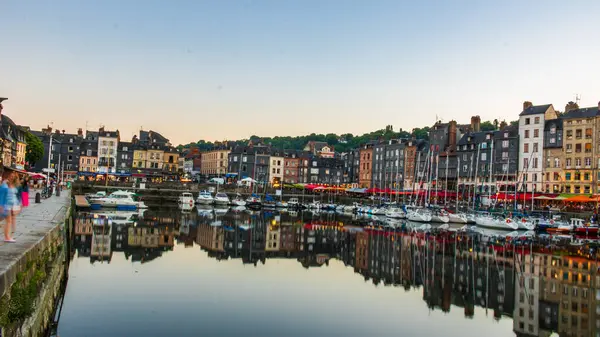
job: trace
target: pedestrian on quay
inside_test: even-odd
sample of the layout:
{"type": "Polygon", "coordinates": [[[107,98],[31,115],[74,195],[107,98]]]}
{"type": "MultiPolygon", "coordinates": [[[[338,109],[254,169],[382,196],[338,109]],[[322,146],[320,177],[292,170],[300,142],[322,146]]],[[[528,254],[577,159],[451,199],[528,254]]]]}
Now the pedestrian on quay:
{"type": "Polygon", "coordinates": [[[6,219],[5,230],[4,229],[5,237],[4,242],[13,243],[17,241],[12,237],[12,233],[16,230],[16,217],[20,212],[20,205],[18,193],[18,189],[19,179],[15,174],[11,173],[3,183],[0,188],[0,201],[2,204],[3,215],[6,219]],[[2,195],[6,193],[4,200],[2,200],[2,195]]]}
{"type": "Polygon", "coordinates": [[[6,179],[1,179],[0,177],[1,182],[0,187],[0,221],[6,220],[4,227],[4,242],[15,242],[11,236],[11,225],[9,220],[9,216],[10,212],[7,203],[9,188],[6,179]]]}
{"type": "Polygon", "coordinates": [[[21,189],[21,201],[22,207],[28,207],[29,205],[29,187],[30,189],[29,182],[29,177],[25,176],[22,182],[21,189]]]}

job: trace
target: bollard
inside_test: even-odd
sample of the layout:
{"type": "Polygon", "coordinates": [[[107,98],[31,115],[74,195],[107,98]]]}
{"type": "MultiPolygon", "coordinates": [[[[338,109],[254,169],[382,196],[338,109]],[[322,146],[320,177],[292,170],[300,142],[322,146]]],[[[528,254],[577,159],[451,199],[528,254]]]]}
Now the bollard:
{"type": "Polygon", "coordinates": [[[38,191],[35,196],[35,203],[41,203],[41,195],[38,191]]]}

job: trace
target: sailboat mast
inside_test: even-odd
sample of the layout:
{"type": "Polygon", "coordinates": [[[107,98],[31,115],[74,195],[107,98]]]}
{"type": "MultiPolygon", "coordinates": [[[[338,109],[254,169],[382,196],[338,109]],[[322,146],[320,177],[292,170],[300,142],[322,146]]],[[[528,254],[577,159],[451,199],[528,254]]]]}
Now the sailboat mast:
{"type": "Polygon", "coordinates": [[[493,171],[494,155],[494,144],[493,135],[492,137],[490,153],[490,158],[489,177],[488,196],[488,201],[492,202],[491,201],[491,191],[493,171]]]}
{"type": "Polygon", "coordinates": [[[456,185],[456,213],[458,213],[459,209],[459,181],[460,161],[460,157],[461,156],[457,155],[457,171],[456,176],[457,180],[456,185]]]}
{"type": "Polygon", "coordinates": [[[446,207],[447,203],[447,199],[448,181],[448,169],[449,159],[447,151],[446,153],[446,159],[445,176],[444,200],[444,204],[446,207]]]}
{"type": "Polygon", "coordinates": [[[479,164],[480,156],[480,144],[478,144],[477,147],[477,149],[475,173],[474,193],[473,198],[473,209],[475,209],[477,196],[478,175],[479,164]]]}

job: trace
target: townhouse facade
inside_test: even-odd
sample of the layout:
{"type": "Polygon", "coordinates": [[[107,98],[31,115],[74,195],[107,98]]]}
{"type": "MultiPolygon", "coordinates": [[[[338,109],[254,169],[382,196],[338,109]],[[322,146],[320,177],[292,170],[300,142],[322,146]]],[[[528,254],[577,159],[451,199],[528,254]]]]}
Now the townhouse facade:
{"type": "Polygon", "coordinates": [[[201,165],[200,174],[207,176],[221,176],[225,175],[228,171],[228,157],[231,149],[216,149],[214,150],[208,151],[201,153],[201,165]]]}
{"type": "Polygon", "coordinates": [[[106,131],[103,126],[99,131],[98,138],[98,173],[107,174],[116,173],[116,169],[117,157],[119,138],[119,131],[106,131]]]}
{"type": "Polygon", "coordinates": [[[552,104],[534,106],[530,101],[523,102],[523,109],[519,116],[519,153],[521,153],[521,157],[519,161],[519,169],[521,184],[519,189],[523,192],[542,191],[543,181],[543,154],[542,149],[544,142],[544,129],[546,120],[558,119],[558,116],[552,104]]]}
{"type": "Polygon", "coordinates": [[[544,128],[544,164],[545,186],[544,192],[549,193],[563,193],[565,190],[564,172],[565,164],[565,153],[563,150],[563,121],[561,118],[547,121],[544,128]]]}

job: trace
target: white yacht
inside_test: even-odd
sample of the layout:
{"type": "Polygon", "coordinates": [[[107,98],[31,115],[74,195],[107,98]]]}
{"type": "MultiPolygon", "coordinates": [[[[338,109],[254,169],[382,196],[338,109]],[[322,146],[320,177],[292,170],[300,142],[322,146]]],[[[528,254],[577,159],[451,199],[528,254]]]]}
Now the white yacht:
{"type": "Polygon", "coordinates": [[[432,218],[432,215],[430,211],[426,209],[414,209],[416,210],[412,210],[407,213],[407,219],[411,221],[420,222],[431,222],[432,218]]]}
{"type": "Polygon", "coordinates": [[[226,193],[220,192],[216,194],[214,198],[214,203],[217,205],[229,205],[230,201],[230,200],[226,193]]]}
{"type": "Polygon", "coordinates": [[[398,208],[390,208],[386,211],[385,215],[386,217],[394,219],[404,219],[406,218],[406,214],[402,209],[398,208]]]}
{"type": "Polygon", "coordinates": [[[523,218],[517,221],[517,222],[519,230],[525,230],[529,231],[534,230],[536,226],[534,221],[528,220],[527,218],[523,218]]]}
{"type": "Polygon", "coordinates": [[[487,228],[500,229],[505,230],[509,230],[513,231],[518,229],[519,227],[518,223],[517,223],[510,218],[494,217],[488,214],[489,215],[481,215],[476,217],[476,223],[478,227],[487,228]]]}
{"type": "Polygon", "coordinates": [[[178,204],[179,208],[185,210],[192,209],[195,205],[193,194],[188,192],[184,192],[179,196],[178,200],[178,204]]]}
{"type": "Polygon", "coordinates": [[[431,220],[432,222],[441,223],[448,223],[449,221],[449,217],[447,212],[443,210],[439,210],[441,211],[434,212],[432,215],[432,219],[431,220]]]}
{"type": "Polygon", "coordinates": [[[147,208],[144,202],[136,200],[136,196],[135,193],[127,191],[115,191],[108,196],[101,198],[97,198],[90,200],[90,204],[92,209],[108,208],[115,208],[118,210],[134,210],[147,208]]]}
{"type": "Polygon", "coordinates": [[[211,193],[207,191],[201,191],[199,194],[198,198],[196,199],[196,203],[202,205],[208,205],[213,204],[214,200],[211,193]]]}
{"type": "Polygon", "coordinates": [[[448,213],[449,222],[451,223],[462,224],[466,224],[468,223],[468,219],[466,215],[463,213],[448,213]]]}
{"type": "Polygon", "coordinates": [[[237,207],[238,206],[246,206],[246,202],[239,193],[236,196],[231,202],[232,205],[237,207]]]}

